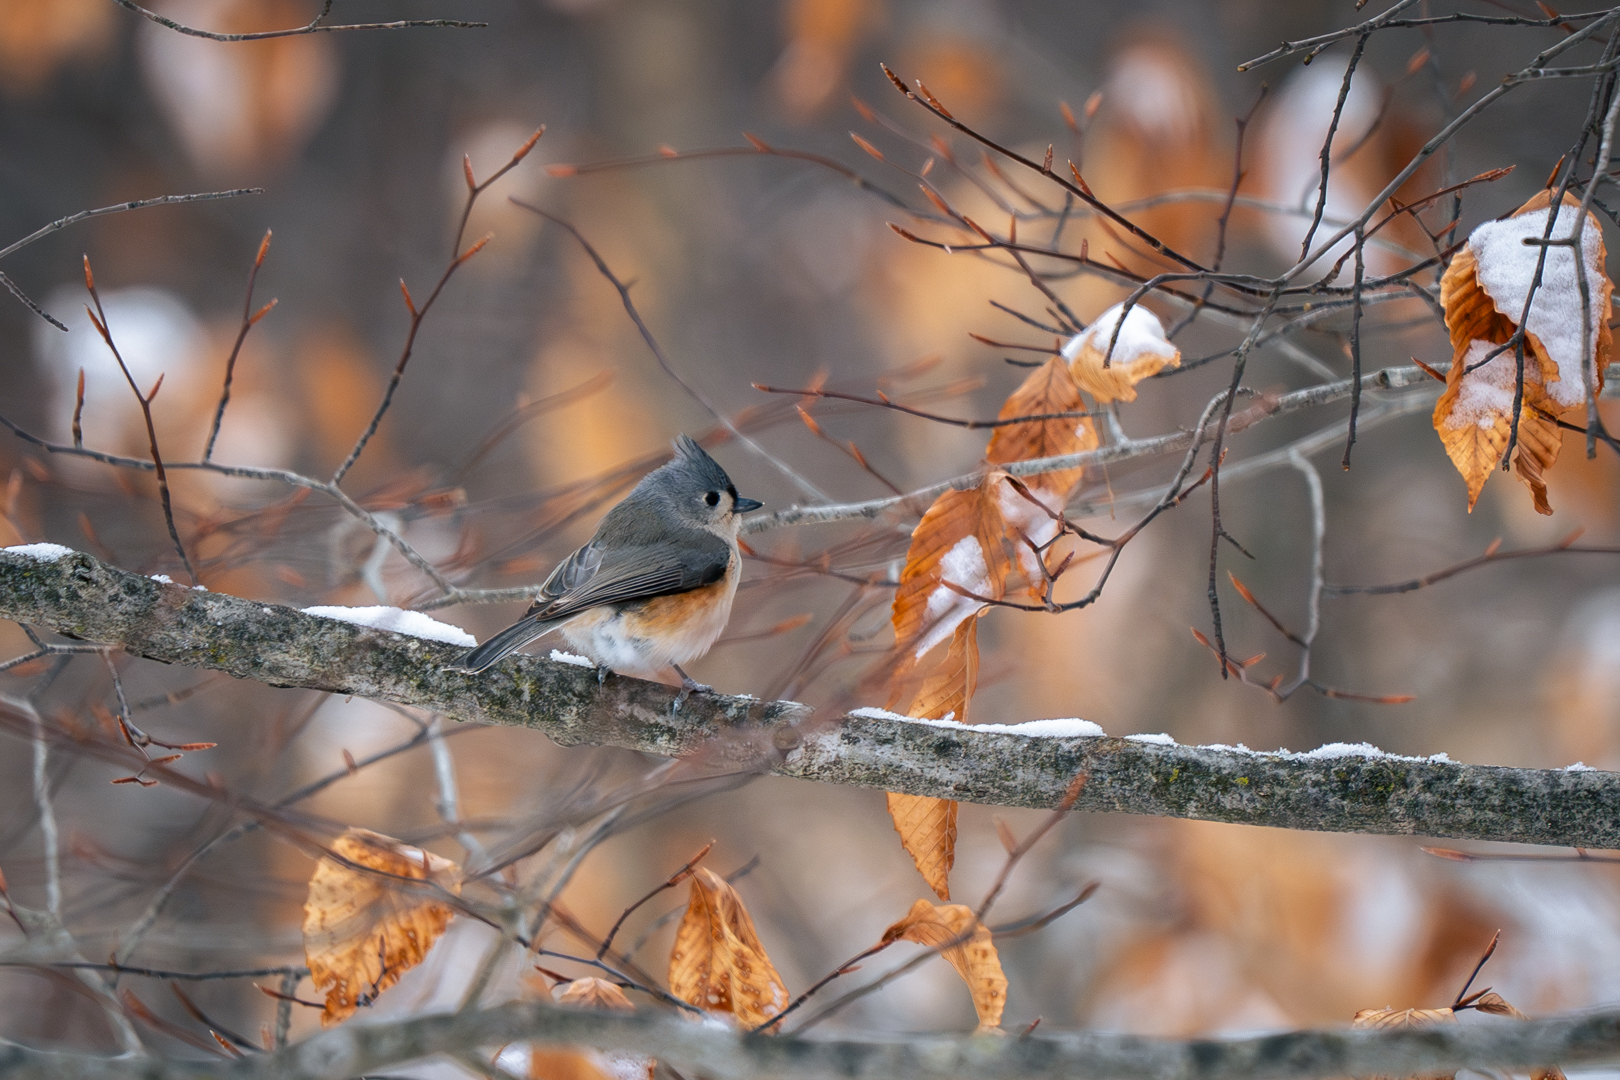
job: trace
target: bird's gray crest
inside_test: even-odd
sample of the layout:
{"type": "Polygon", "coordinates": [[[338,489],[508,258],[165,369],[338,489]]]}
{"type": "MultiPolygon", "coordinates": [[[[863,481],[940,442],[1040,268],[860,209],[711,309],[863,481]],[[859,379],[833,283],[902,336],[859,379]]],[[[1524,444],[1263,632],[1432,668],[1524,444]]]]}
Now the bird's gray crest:
{"type": "Polygon", "coordinates": [[[706,489],[725,491],[731,486],[731,480],[720,465],[702,449],[700,445],[688,435],[682,433],[673,442],[676,457],[675,462],[684,465],[683,473],[692,478],[706,489]]]}

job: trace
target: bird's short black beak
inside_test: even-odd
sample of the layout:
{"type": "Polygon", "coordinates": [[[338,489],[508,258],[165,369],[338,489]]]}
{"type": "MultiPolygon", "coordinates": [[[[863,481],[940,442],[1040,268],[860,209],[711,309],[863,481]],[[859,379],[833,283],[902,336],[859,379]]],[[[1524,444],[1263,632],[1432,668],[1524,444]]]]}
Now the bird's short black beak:
{"type": "Polygon", "coordinates": [[[743,513],[759,509],[765,504],[752,498],[736,497],[734,509],[736,513],[743,513]]]}

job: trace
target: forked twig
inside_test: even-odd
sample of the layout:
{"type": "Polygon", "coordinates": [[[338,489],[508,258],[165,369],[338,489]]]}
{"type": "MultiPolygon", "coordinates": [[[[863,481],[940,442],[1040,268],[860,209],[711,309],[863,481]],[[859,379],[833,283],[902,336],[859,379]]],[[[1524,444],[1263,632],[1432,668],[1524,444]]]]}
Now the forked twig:
{"type": "Polygon", "coordinates": [[[330,478],[330,485],[338,486],[370,441],[388,410],[408,364],[421,323],[457,269],[481,250],[492,237],[486,236],[462,251],[461,245],[468,219],[479,196],[526,157],[546,130],[543,125],[516,151],[509,161],[481,183],[475,182],[469,157],[463,157],[464,172],[468,193],[452,244],[450,260],[425,301],[418,308],[402,278],[400,287],[410,320],[405,342],[383,397],[370,422],[347,457],[330,478]]]}
{"type": "Polygon", "coordinates": [[[135,381],[112,337],[96,286],[87,254],[83,259],[83,264],[86,286],[95,305],[95,311],[86,310],[93,324],[114,356],[140,406],[148,436],[152,462],[158,485],[161,504],[169,534],[192,585],[199,584],[199,580],[179,535],[174,516],[167,474],[160,454],[151,407],[151,402],[160,389],[163,379],[161,374],[149,392],[143,393],[135,381]]]}

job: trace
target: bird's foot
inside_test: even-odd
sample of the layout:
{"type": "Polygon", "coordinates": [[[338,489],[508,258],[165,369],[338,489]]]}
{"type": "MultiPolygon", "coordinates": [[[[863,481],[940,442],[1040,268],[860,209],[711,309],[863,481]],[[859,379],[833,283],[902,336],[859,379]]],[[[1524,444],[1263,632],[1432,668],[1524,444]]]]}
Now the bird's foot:
{"type": "Polygon", "coordinates": [[[600,686],[605,684],[608,675],[612,673],[612,668],[604,664],[598,664],[596,667],[596,675],[600,686]]]}
{"type": "Polygon", "coordinates": [[[694,680],[677,665],[671,664],[672,669],[682,678],[682,688],[672,704],[671,713],[678,712],[687,699],[694,693],[713,693],[713,686],[699,683],[694,680]]]}

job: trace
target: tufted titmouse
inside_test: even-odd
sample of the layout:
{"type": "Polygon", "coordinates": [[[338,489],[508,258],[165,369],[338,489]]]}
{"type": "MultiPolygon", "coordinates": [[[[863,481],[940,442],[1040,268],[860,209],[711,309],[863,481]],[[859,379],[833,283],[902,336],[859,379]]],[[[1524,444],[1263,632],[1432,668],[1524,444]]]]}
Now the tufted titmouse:
{"type": "Polygon", "coordinates": [[[737,537],[741,514],[761,507],[757,500],[741,498],[724,470],[691,438],[683,434],[674,441],[675,458],[649,474],[602,519],[591,541],[563,561],[543,584],[540,595],[521,619],[469,652],[456,667],[476,673],[556,628],[570,644],[604,667],[651,677],[673,667],[687,691],[698,688],[678,665],[704,656],[726,626],[741,571],[737,537]]]}

